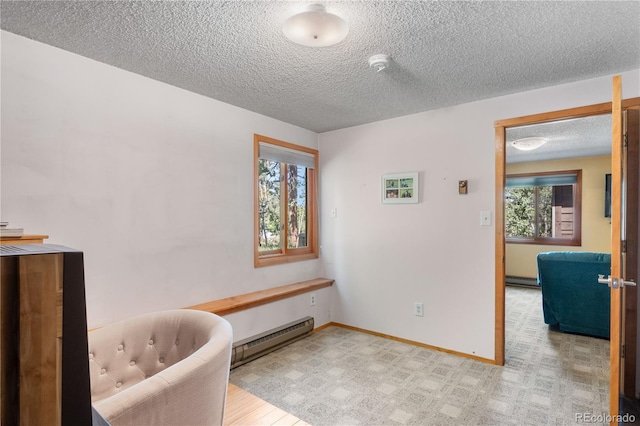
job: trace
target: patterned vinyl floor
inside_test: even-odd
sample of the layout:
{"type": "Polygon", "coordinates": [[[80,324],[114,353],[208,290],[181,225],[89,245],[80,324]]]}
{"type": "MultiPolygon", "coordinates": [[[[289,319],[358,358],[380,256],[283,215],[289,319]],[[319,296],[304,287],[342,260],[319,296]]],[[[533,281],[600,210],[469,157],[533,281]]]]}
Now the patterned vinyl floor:
{"type": "Polygon", "coordinates": [[[506,365],[501,367],[338,327],[329,327],[277,351],[233,370],[230,377],[232,383],[316,426],[329,425],[563,425],[579,424],[577,416],[584,414],[596,416],[607,412],[608,404],[609,344],[606,340],[551,331],[543,322],[540,290],[508,286],[506,308],[506,365]]]}

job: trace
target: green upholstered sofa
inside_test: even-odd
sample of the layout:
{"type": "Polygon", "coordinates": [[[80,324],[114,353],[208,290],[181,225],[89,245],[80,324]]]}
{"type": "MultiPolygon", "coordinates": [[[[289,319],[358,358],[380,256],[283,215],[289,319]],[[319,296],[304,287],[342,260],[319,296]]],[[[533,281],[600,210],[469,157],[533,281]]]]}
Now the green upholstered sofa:
{"type": "Polygon", "coordinates": [[[611,256],[607,253],[583,252],[545,252],[537,254],[538,276],[538,283],[541,287],[542,293],[544,319],[545,323],[562,331],[604,338],[609,338],[610,326],[610,291],[607,286],[598,283],[598,275],[610,275],[611,256]]]}

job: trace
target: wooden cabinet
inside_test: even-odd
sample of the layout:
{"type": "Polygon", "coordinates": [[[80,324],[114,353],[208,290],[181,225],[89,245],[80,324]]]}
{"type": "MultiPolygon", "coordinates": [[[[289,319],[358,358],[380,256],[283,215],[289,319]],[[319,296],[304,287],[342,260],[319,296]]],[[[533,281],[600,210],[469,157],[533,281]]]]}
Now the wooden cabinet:
{"type": "Polygon", "coordinates": [[[54,426],[91,425],[91,416],[83,258],[82,252],[57,246],[36,245],[0,251],[0,314],[1,318],[0,385],[0,423],[7,426],[50,425],[54,426]]]}

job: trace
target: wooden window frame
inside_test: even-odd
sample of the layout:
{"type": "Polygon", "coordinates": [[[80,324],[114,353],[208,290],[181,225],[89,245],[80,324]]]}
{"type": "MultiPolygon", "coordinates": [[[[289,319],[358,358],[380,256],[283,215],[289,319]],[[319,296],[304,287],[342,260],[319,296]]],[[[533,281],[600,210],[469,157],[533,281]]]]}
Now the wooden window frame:
{"type": "MultiPolygon", "coordinates": [[[[318,206],[317,193],[318,171],[318,151],[313,149],[268,137],[254,133],[254,267],[261,267],[313,259],[318,258],[318,227],[317,214],[318,206]],[[313,155],[315,165],[313,169],[307,168],[307,247],[291,249],[287,247],[286,237],[288,226],[288,214],[283,214],[283,231],[284,239],[280,249],[263,252],[259,252],[259,146],[260,142],[313,155]]],[[[286,206],[288,191],[283,191],[284,195],[281,200],[281,205],[286,206]]]]}
{"type": "MultiPolygon", "coordinates": [[[[573,187],[573,204],[574,208],[573,217],[573,223],[574,229],[573,238],[569,239],[546,237],[507,237],[505,232],[505,243],[510,244],[554,245],[565,246],[581,246],[581,225],[582,211],[581,207],[582,203],[582,170],[566,170],[564,171],[536,172],[513,174],[506,175],[507,178],[531,177],[557,175],[576,175],[577,180],[573,187]]],[[[536,201],[536,218],[538,209],[537,200],[536,201]]],[[[505,218],[505,227],[506,225],[506,216],[505,218]]]]}

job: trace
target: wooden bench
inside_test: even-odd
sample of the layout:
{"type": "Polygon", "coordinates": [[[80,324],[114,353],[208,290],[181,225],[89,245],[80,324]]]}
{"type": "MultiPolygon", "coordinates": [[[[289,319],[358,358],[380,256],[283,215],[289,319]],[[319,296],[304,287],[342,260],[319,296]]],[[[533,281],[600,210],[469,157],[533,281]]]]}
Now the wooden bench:
{"type": "Polygon", "coordinates": [[[186,309],[201,310],[213,313],[221,316],[255,307],[301,294],[327,287],[333,285],[334,279],[319,278],[304,281],[240,295],[208,302],[187,307],[186,309]]]}

